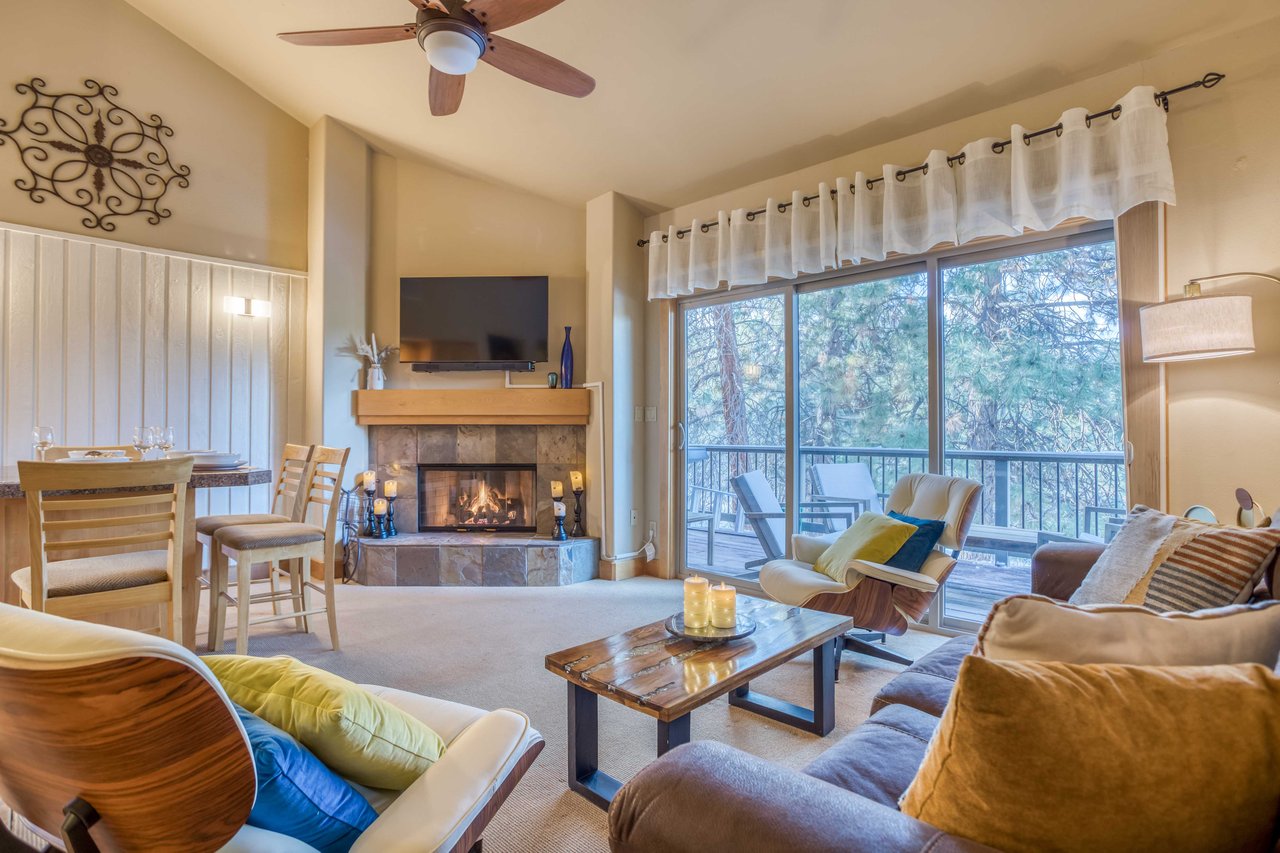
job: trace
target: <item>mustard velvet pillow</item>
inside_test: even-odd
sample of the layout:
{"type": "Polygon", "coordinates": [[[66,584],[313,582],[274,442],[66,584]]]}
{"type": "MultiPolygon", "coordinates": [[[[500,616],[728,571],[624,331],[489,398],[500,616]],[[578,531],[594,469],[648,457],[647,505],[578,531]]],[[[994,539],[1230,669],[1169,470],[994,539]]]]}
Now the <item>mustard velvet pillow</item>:
{"type": "Polygon", "coordinates": [[[373,788],[403,790],[426,772],[445,751],[445,743],[424,723],[348,680],[284,656],[261,658],[232,655],[211,655],[203,658],[233,702],[296,738],[329,768],[349,780],[373,788]]]}
{"type": "Polygon", "coordinates": [[[962,664],[954,691],[916,776],[899,803],[902,812],[942,830],[1011,853],[1039,851],[1272,851],[1280,784],[1280,677],[1258,664],[1176,667],[996,661],[970,655],[962,664]]]}
{"type": "Polygon", "coordinates": [[[815,564],[814,569],[827,575],[841,583],[845,583],[845,576],[851,560],[860,560],[883,564],[895,554],[918,529],[915,525],[894,519],[880,513],[863,513],[823,553],[815,564]]]}

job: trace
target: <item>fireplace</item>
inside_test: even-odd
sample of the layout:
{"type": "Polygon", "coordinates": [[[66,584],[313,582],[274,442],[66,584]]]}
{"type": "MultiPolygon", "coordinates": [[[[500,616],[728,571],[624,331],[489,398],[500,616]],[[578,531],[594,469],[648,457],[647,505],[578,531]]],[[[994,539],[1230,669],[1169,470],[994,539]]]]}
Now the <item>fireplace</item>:
{"type": "Polygon", "coordinates": [[[463,531],[536,532],[536,465],[439,464],[418,466],[419,531],[463,531]]]}

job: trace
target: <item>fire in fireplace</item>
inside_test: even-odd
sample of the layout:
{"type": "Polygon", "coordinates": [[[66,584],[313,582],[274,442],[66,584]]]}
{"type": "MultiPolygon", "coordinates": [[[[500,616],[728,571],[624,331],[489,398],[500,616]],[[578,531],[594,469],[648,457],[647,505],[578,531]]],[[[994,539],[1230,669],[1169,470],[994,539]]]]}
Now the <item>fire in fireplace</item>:
{"type": "Polygon", "coordinates": [[[419,465],[418,470],[419,512],[419,529],[423,531],[457,531],[480,530],[518,532],[536,532],[535,503],[536,465],[458,465],[419,465]]]}

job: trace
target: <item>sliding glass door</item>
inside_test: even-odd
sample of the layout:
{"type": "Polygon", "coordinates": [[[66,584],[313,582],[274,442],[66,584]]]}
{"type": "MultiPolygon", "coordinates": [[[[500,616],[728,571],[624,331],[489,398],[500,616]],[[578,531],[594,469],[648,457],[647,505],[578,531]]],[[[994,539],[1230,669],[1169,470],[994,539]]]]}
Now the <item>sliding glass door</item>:
{"type": "Polygon", "coordinates": [[[787,468],[785,458],[786,424],[786,295],[773,294],[733,300],[721,299],[685,305],[682,309],[684,426],[683,433],[685,565],[688,569],[753,582],[763,561],[786,555],[789,537],[786,521],[787,468]]]}
{"type": "Polygon", "coordinates": [[[1108,233],[952,258],[941,263],[945,421],[944,471],[983,482],[982,502],[966,549],[947,586],[943,624],[970,626],[981,621],[993,603],[1009,594],[1030,592],[1030,555],[1039,544],[1056,539],[1101,541],[1126,506],[1118,292],[1115,247],[1108,233]]]}
{"type": "Polygon", "coordinates": [[[1037,545],[1054,539],[1104,541],[1126,506],[1116,258],[1110,228],[1092,226],[1063,237],[1012,240],[995,248],[955,249],[905,261],[882,263],[771,287],[690,299],[680,304],[677,378],[682,408],[681,552],[685,570],[722,574],[750,586],[764,561],[787,554],[792,532],[837,533],[862,511],[878,511],[901,475],[922,470],[968,477],[983,483],[982,500],[972,533],[927,620],[935,627],[965,630],[976,627],[996,599],[1030,589],[1029,558],[1037,545]]]}

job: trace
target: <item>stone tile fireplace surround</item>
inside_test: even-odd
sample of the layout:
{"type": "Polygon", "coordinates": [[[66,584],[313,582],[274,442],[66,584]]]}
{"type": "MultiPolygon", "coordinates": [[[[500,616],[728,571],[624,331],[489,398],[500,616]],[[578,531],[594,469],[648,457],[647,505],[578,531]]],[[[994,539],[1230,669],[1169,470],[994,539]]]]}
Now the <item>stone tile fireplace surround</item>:
{"type": "MultiPolygon", "coordinates": [[[[399,489],[394,513],[401,535],[390,540],[364,540],[357,580],[370,585],[488,585],[492,586],[561,585],[597,577],[598,539],[580,539],[558,544],[548,538],[553,528],[550,482],[556,479],[568,484],[570,470],[586,470],[586,427],[574,425],[373,425],[369,427],[370,468],[378,473],[379,481],[396,480],[399,489]],[[418,484],[417,465],[463,464],[472,465],[533,464],[536,468],[536,534],[418,532],[418,484]]],[[[569,511],[572,516],[572,496],[568,496],[569,511]]]]}

